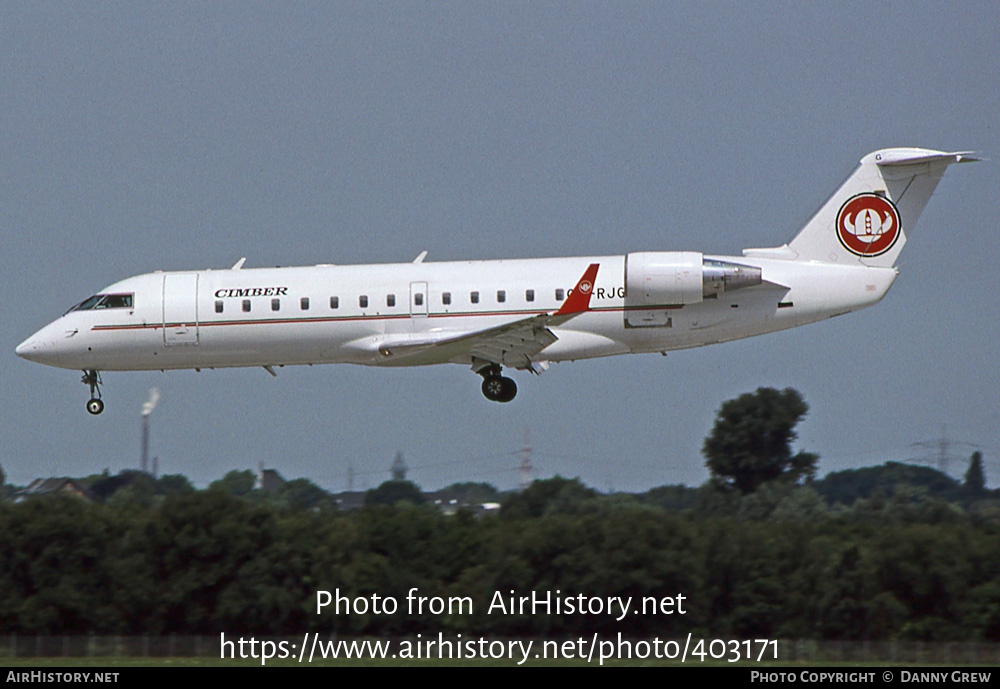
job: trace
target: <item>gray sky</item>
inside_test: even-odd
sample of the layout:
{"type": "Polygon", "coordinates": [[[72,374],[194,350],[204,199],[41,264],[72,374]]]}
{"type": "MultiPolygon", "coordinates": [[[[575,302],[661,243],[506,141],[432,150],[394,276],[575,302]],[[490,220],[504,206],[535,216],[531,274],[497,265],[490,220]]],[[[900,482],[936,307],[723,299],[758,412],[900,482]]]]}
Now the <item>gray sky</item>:
{"type": "MultiPolygon", "coordinates": [[[[152,418],[152,449],[163,473],[184,473],[199,485],[262,461],[288,478],[304,476],[331,490],[345,489],[351,464],[357,489],[380,484],[399,449],[411,467],[410,477],[428,489],[463,480],[515,486],[518,451],[528,428],[538,476],[577,476],[595,488],[637,490],[673,483],[699,484],[708,476],[699,450],[722,401],[761,386],[796,387],[811,406],[797,446],[820,454],[822,472],[930,453],[909,446],[941,436],[982,447],[989,485],[1000,485],[1000,377],[997,373],[1000,185],[1000,6],[996,2],[888,3],[117,3],[5,3],[0,6],[0,212],[4,298],[0,307],[0,461],[10,482],[138,467],[141,404],[155,385],[163,397],[152,418]],[[890,145],[979,151],[988,162],[950,168],[901,256],[899,277],[886,299],[872,309],[795,330],[696,350],[558,364],[540,378],[517,372],[518,400],[502,406],[482,398],[479,378],[461,366],[385,370],[346,366],[284,368],[274,380],[262,369],[105,374],[105,414],[91,418],[78,373],[40,366],[14,356],[15,345],[75,303],[118,279],[158,269],[227,268],[244,255],[249,266],[408,261],[425,249],[429,260],[616,254],[639,250],[689,250],[738,255],[742,248],[786,243],[867,152],[890,145]]],[[[970,445],[950,450],[968,458],[970,445]]]]}

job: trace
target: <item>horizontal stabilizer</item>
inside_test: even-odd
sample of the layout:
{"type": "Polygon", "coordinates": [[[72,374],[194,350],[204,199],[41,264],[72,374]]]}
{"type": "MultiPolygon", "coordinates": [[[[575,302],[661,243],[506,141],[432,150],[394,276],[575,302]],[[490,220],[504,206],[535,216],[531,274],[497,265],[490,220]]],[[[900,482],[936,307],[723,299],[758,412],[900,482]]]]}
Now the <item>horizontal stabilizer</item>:
{"type": "Polygon", "coordinates": [[[876,154],[876,164],[881,167],[899,166],[942,161],[953,163],[978,162],[982,159],[973,156],[971,152],[940,152],[921,149],[889,149],[889,150],[876,154]]]}

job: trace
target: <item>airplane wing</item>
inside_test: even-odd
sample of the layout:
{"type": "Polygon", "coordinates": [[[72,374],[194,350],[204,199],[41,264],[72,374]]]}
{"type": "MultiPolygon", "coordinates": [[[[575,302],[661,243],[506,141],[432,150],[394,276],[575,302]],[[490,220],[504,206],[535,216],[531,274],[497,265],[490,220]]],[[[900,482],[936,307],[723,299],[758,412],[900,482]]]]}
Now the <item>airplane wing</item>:
{"type": "Polygon", "coordinates": [[[560,325],[574,317],[589,310],[589,304],[599,265],[595,263],[589,266],[560,308],[555,312],[537,315],[482,330],[420,341],[411,340],[387,341],[379,345],[378,351],[393,363],[414,364],[425,358],[437,361],[467,361],[477,359],[486,362],[523,369],[532,367],[532,357],[559,338],[548,328],[560,325]]]}

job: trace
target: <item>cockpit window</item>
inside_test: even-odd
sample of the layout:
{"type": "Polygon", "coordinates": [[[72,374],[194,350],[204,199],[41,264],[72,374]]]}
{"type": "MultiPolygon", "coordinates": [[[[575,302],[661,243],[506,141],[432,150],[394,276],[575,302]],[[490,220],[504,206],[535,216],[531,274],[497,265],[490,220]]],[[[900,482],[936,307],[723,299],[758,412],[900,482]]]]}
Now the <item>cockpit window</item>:
{"type": "Polygon", "coordinates": [[[133,303],[133,294],[110,294],[105,296],[94,308],[98,309],[113,308],[131,308],[133,303]]]}
{"type": "Polygon", "coordinates": [[[70,308],[67,313],[80,310],[89,310],[94,308],[103,295],[95,295],[70,308]]]}
{"type": "Polygon", "coordinates": [[[68,312],[96,309],[121,308],[132,308],[133,304],[133,294],[101,294],[92,296],[79,304],[71,308],[68,312]]]}

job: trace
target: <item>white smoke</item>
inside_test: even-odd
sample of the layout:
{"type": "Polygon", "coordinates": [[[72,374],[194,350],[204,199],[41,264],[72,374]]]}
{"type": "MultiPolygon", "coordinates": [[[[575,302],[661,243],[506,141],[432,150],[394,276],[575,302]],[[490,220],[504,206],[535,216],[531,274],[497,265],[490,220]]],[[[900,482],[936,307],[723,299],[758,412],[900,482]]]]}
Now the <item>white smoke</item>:
{"type": "Polygon", "coordinates": [[[160,392],[159,388],[155,387],[150,389],[149,399],[142,405],[142,416],[149,416],[155,408],[160,398],[160,392]]]}

